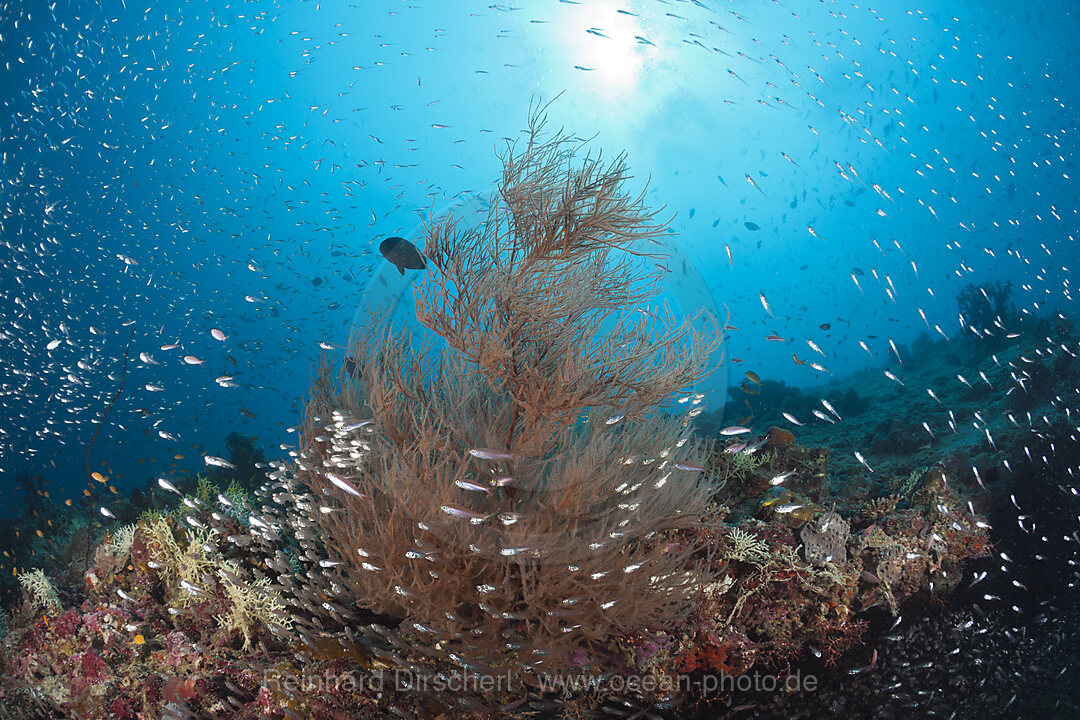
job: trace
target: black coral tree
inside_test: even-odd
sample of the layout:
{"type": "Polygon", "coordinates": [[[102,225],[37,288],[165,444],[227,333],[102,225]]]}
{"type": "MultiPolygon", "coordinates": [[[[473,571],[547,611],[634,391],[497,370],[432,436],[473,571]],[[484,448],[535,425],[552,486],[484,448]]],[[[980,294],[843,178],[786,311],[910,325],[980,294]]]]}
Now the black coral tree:
{"type": "Polygon", "coordinates": [[[702,399],[691,390],[704,375],[721,335],[701,336],[689,322],[660,321],[647,304],[658,296],[658,276],[647,272],[647,251],[667,226],[624,188],[629,175],[623,158],[579,157],[580,143],[561,133],[545,134],[542,111],[533,112],[526,140],[504,151],[502,175],[485,224],[465,229],[451,217],[439,219],[426,229],[427,269],[416,291],[416,317],[446,343],[422,345],[405,332],[371,323],[349,346],[355,365],[336,374],[322,367],[303,427],[298,478],[315,497],[311,521],[331,557],[338,599],[398,620],[396,661],[409,665],[409,647],[477,671],[556,673],[631,634],[672,627],[688,614],[707,571],[701,553],[673,536],[698,521],[710,494],[697,465],[705,451],[692,436],[688,414],[702,399]]]}

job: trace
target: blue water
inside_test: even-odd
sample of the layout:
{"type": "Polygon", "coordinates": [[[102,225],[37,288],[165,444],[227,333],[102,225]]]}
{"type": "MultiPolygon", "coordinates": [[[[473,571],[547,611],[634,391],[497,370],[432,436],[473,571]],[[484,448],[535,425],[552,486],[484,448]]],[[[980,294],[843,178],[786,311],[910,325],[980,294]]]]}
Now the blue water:
{"type": "MultiPolygon", "coordinates": [[[[422,247],[421,221],[456,204],[489,194],[500,169],[497,153],[522,134],[531,103],[551,100],[549,119],[609,154],[624,153],[649,203],[670,214],[680,261],[670,272],[672,289],[686,276],[702,280],[672,291],[678,313],[715,305],[730,325],[719,375],[737,383],[745,371],[798,386],[818,384],[887,362],[890,339],[903,348],[920,335],[958,337],[957,293],[965,284],[1011,279],[1019,312],[1075,314],[1069,283],[1077,221],[1074,12],[1068,3],[903,3],[649,2],[446,2],[109,4],[11,1],[0,8],[0,268],[0,484],[13,497],[19,471],[44,475],[52,498],[78,497],[87,480],[86,448],[121,380],[126,342],[132,337],[123,389],[102,423],[88,465],[124,493],[163,474],[203,470],[203,455],[225,455],[224,437],[234,430],[252,436],[269,457],[282,456],[319,356],[341,351],[380,274],[398,275],[377,250],[382,238],[404,234],[422,247]]],[[[721,386],[709,399],[711,410],[724,405],[721,386]]]]}

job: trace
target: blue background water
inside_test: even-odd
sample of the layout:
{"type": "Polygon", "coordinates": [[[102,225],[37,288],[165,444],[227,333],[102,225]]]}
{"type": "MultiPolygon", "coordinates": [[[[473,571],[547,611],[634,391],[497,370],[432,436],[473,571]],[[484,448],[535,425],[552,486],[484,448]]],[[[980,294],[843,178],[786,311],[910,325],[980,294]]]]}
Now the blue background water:
{"type": "Polygon", "coordinates": [[[461,200],[488,194],[500,170],[496,152],[522,134],[531,101],[552,99],[550,119],[612,154],[623,151],[652,203],[674,214],[675,242],[731,317],[726,356],[734,382],[747,370],[795,385],[821,384],[828,376],[790,358],[820,362],[835,378],[889,361],[888,338],[904,346],[936,324],[951,338],[960,332],[955,295],[965,284],[1011,278],[1020,309],[1072,313],[1068,273],[1077,252],[1075,37],[1080,24],[1069,3],[901,2],[858,3],[522,1],[507,5],[473,2],[90,3],[9,1],[0,10],[0,485],[10,490],[21,469],[46,475],[54,498],[82,491],[86,446],[118,383],[131,320],[135,329],[124,387],[93,449],[92,465],[127,490],[167,471],[200,470],[203,454],[225,455],[224,438],[234,429],[253,436],[272,457],[289,437],[323,343],[343,345],[372,278],[388,271],[377,245],[388,235],[416,236],[418,221],[461,200]],[[221,387],[214,378],[227,375],[240,387],[221,387]]]}

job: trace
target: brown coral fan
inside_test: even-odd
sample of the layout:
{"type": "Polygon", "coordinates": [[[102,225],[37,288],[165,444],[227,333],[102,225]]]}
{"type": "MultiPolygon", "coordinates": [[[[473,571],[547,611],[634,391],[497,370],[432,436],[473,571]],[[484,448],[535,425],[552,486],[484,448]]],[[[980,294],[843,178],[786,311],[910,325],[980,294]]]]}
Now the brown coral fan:
{"type": "MultiPolygon", "coordinates": [[[[579,158],[569,135],[544,135],[542,113],[533,113],[525,148],[510,147],[488,221],[477,230],[464,230],[448,217],[428,228],[425,251],[431,266],[416,296],[417,319],[446,341],[437,362],[406,333],[371,326],[350,344],[356,375],[322,368],[303,426],[297,479],[313,493],[316,506],[308,520],[325,546],[334,575],[332,606],[357,606],[400,621],[397,639],[470,669],[559,671],[616,636],[677,624],[693,608],[692,593],[709,579],[695,548],[664,541],[673,530],[689,527],[708,505],[708,490],[700,481],[699,448],[680,409],[693,408],[702,398],[684,395],[685,404],[673,403],[673,394],[688,391],[707,371],[707,357],[720,338],[704,339],[690,322],[675,326],[630,310],[656,296],[658,276],[645,276],[639,244],[659,236],[666,226],[623,188],[629,177],[623,159],[579,158]]],[[[379,643],[398,646],[383,659],[403,663],[407,645],[379,629],[379,643]]],[[[317,617],[307,622],[313,632],[328,625],[317,617]]]]}

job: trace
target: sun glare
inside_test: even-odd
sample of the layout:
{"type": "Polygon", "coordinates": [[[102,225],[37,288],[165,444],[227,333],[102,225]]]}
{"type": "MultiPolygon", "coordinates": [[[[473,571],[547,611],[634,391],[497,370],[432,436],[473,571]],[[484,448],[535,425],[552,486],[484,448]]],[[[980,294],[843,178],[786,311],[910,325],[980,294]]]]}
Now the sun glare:
{"type": "Polygon", "coordinates": [[[585,84],[591,84],[597,91],[614,95],[634,90],[648,50],[655,51],[655,47],[639,40],[644,34],[635,16],[619,12],[620,4],[603,1],[579,7],[573,15],[564,35],[570,60],[577,71],[586,73],[585,84]]]}

